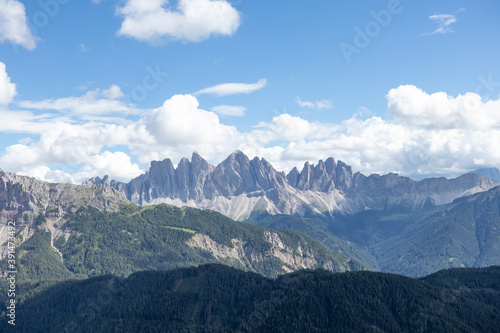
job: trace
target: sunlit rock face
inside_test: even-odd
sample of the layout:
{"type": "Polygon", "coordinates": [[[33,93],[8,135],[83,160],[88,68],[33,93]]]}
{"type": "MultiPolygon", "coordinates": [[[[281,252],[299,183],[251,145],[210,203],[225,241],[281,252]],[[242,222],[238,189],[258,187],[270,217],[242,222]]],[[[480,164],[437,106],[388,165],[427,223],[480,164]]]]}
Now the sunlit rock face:
{"type": "Polygon", "coordinates": [[[96,184],[108,186],[120,191],[131,201],[140,205],[166,203],[178,206],[188,206],[217,211],[234,219],[243,220],[247,218],[254,212],[266,212],[272,214],[287,214],[301,216],[312,214],[350,214],[369,209],[379,210],[397,206],[407,209],[412,209],[449,203],[460,197],[488,190],[500,184],[495,180],[473,173],[464,175],[455,179],[433,178],[416,181],[392,173],[382,176],[377,174],[366,176],[360,173],[353,173],[352,168],[343,162],[330,158],[315,165],[306,163],[300,172],[296,167],[287,174],[277,171],[268,161],[256,157],[251,160],[242,152],[236,151],[217,166],[211,165],[195,152],[190,161],[186,158],[182,159],[176,169],[170,159],[152,162],[149,171],[126,184],[112,180],[107,177],[87,180],[86,185],[96,184]]]}

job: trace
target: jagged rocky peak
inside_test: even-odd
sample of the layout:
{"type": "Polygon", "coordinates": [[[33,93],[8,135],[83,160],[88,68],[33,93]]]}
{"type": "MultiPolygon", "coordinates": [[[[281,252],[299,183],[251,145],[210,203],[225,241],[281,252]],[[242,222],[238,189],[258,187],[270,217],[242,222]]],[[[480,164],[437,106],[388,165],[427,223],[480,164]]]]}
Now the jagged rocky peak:
{"type": "Polygon", "coordinates": [[[196,152],[195,151],[192,155],[191,161],[191,165],[194,170],[203,170],[212,171],[214,167],[210,164],[202,157],[196,152]]]}
{"type": "Polygon", "coordinates": [[[259,159],[260,158],[256,157],[251,161],[251,166],[252,174],[254,177],[258,186],[258,189],[263,189],[261,190],[267,191],[272,188],[281,187],[286,186],[286,176],[284,172],[278,172],[268,161],[263,158],[259,159]]]}
{"type": "Polygon", "coordinates": [[[341,161],[337,165],[334,158],[330,157],[326,161],[320,160],[317,165],[311,164],[306,161],[301,172],[298,172],[297,168],[293,168],[287,176],[287,180],[290,185],[300,190],[307,191],[307,190],[325,192],[329,192],[337,188],[336,184],[338,183],[342,186],[341,188],[345,190],[350,187],[352,176],[351,168],[341,161]],[[341,177],[337,178],[339,174],[341,177]]]}
{"type": "Polygon", "coordinates": [[[254,190],[254,182],[250,173],[250,162],[247,156],[240,151],[235,151],[223,161],[223,162],[216,166],[211,176],[215,186],[224,196],[236,196],[246,192],[254,190]]]}
{"type": "Polygon", "coordinates": [[[194,152],[190,161],[186,158],[182,158],[176,168],[174,166],[171,160],[167,158],[161,162],[153,161],[149,171],[149,178],[146,187],[147,193],[144,193],[143,200],[150,201],[161,197],[178,198],[184,201],[191,200],[200,200],[203,196],[205,183],[207,179],[207,175],[213,171],[214,167],[205,160],[196,152],[194,152]]]}
{"type": "Polygon", "coordinates": [[[286,175],[286,179],[288,183],[289,184],[293,187],[296,187],[300,176],[300,174],[296,166],[286,175]]]}
{"type": "Polygon", "coordinates": [[[276,171],[272,165],[263,158],[261,160],[257,157],[251,160],[241,151],[235,151],[214,169],[212,176],[215,186],[219,189],[224,196],[237,196],[243,193],[249,193],[257,191],[266,191],[273,188],[286,186],[286,174],[276,171]]]}

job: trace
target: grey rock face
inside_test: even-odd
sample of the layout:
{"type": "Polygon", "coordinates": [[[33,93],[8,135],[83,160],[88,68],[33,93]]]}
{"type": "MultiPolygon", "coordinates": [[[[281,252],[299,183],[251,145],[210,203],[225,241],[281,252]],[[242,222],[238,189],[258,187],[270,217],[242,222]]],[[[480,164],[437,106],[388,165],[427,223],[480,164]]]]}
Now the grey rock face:
{"type": "Polygon", "coordinates": [[[87,185],[57,184],[40,181],[30,177],[21,176],[5,172],[0,169],[0,210],[5,211],[22,213],[23,212],[44,213],[49,206],[56,207],[62,212],[68,212],[83,206],[87,207],[90,206],[101,210],[112,211],[118,210],[120,205],[129,203],[124,195],[109,186],[117,182],[112,181],[105,177],[102,181],[103,185],[87,185]]]}
{"type": "Polygon", "coordinates": [[[107,178],[94,180],[101,185],[88,185],[54,184],[41,181],[31,178],[8,173],[0,170],[0,257],[4,256],[3,246],[8,236],[6,227],[8,222],[15,221],[17,230],[21,231],[32,224],[35,217],[41,214],[54,219],[60,219],[68,212],[74,212],[81,207],[93,207],[103,211],[116,211],[123,205],[131,204],[124,195],[110,186],[118,183],[107,178]]]}
{"type": "Polygon", "coordinates": [[[375,174],[367,177],[359,173],[353,174],[352,168],[343,162],[330,158],[315,165],[306,162],[300,173],[295,167],[287,174],[277,171],[268,161],[256,157],[251,160],[242,152],[236,151],[217,166],[212,166],[195,152],[190,160],[182,159],[176,169],[169,159],[159,162],[152,162],[150,171],[126,184],[110,180],[106,177],[91,179],[88,183],[110,186],[125,194],[130,201],[141,205],[162,202],[178,205],[189,205],[204,209],[212,209],[239,220],[246,218],[254,211],[266,211],[272,214],[290,214],[302,216],[306,214],[354,213],[367,209],[383,209],[398,205],[408,209],[418,208],[427,205],[439,205],[451,202],[456,198],[488,190],[500,184],[495,181],[476,174],[468,174],[455,179],[437,178],[426,179],[418,182],[392,173],[383,176],[375,174]]]}

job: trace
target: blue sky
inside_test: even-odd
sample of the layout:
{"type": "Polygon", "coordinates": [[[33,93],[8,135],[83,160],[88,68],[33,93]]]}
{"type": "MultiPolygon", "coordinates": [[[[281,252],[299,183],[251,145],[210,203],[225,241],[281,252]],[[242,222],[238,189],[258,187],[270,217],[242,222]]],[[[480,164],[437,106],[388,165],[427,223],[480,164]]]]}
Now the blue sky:
{"type": "Polygon", "coordinates": [[[252,156],[264,157],[282,170],[331,156],[344,161],[363,173],[396,172],[416,178],[439,175],[452,176],[480,167],[500,166],[500,153],[494,143],[500,141],[500,3],[496,1],[419,1],[415,0],[363,1],[295,1],[127,0],[48,0],[36,1],[0,0],[0,70],[0,168],[50,181],[69,181],[78,183],[87,178],[108,174],[120,180],[128,180],[147,170],[150,160],[172,158],[174,163],[196,151],[215,165],[237,148],[252,156]]]}

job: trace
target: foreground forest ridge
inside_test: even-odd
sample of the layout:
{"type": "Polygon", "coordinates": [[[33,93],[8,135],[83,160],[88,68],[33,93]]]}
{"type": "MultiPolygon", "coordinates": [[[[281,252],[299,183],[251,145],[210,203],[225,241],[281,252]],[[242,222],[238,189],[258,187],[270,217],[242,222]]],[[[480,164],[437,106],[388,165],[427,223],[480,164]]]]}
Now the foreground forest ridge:
{"type": "MultiPolygon", "coordinates": [[[[191,161],[184,158],[176,169],[169,160],[153,162],[149,172],[126,184],[108,179],[93,178],[84,185],[54,184],[0,171],[0,223],[3,228],[10,220],[16,223],[16,253],[19,325],[27,332],[107,332],[117,328],[121,332],[154,331],[219,331],[224,332],[309,331],[329,332],[333,326],[344,332],[426,332],[443,331],[466,332],[495,332],[499,320],[500,264],[500,187],[496,180],[474,172],[454,179],[434,178],[417,182],[395,174],[366,176],[352,172],[350,167],[331,158],[286,174],[277,171],[264,159],[249,160],[242,152],[236,152],[215,168],[194,153],[191,161]]],[[[4,277],[8,271],[7,227],[0,231],[0,272],[4,277]]],[[[7,279],[1,279],[1,317],[6,319],[7,279]]]]}
{"type": "MultiPolygon", "coordinates": [[[[206,265],[195,268],[186,268],[165,272],[150,271],[134,273],[125,279],[111,276],[103,276],[85,280],[73,280],[25,285],[18,310],[21,315],[18,324],[24,332],[252,332],[453,332],[481,333],[497,332],[500,315],[500,267],[477,269],[457,269],[439,272],[422,279],[413,279],[390,274],[367,272],[333,273],[322,270],[311,271],[307,270],[281,276],[274,280],[254,273],[244,272],[221,265],[206,265]]],[[[15,331],[7,326],[4,316],[0,322],[4,332],[15,331]]]]}

